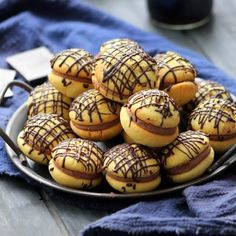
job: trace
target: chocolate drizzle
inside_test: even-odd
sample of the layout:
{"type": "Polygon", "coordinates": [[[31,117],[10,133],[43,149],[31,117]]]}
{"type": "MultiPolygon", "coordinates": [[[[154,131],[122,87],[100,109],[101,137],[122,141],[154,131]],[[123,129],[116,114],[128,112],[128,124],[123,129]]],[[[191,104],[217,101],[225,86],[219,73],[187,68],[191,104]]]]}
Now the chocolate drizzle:
{"type": "Polygon", "coordinates": [[[106,42],[102,44],[100,50],[102,53],[106,50],[111,49],[115,47],[119,47],[123,45],[129,45],[129,47],[133,47],[142,49],[140,45],[136,42],[132,40],[125,38],[119,38],[117,39],[113,39],[106,42]]]}
{"type": "Polygon", "coordinates": [[[175,149],[179,151],[184,155],[188,157],[189,160],[192,160],[202,152],[202,147],[205,146],[205,147],[209,145],[209,143],[206,138],[208,136],[204,133],[199,131],[193,131],[189,130],[180,134],[173,142],[162,149],[162,155],[164,163],[166,163],[166,161],[170,156],[174,155],[174,153],[175,149]]]}
{"type": "Polygon", "coordinates": [[[131,178],[134,182],[143,178],[141,177],[146,177],[154,175],[153,171],[156,170],[156,172],[159,171],[159,166],[160,164],[156,154],[154,151],[143,146],[142,145],[134,144],[129,145],[124,143],[125,144],[118,145],[114,147],[104,154],[104,162],[103,169],[106,169],[108,171],[110,165],[114,165],[112,172],[117,174],[120,173],[122,174],[122,178],[131,178]],[[149,162],[152,158],[152,164],[149,164],[149,162]]]}
{"type": "Polygon", "coordinates": [[[97,91],[93,89],[92,89],[83,93],[75,99],[71,105],[70,111],[74,111],[76,113],[75,120],[82,121],[84,121],[84,115],[88,115],[90,124],[94,122],[94,117],[98,117],[100,122],[103,123],[104,119],[104,117],[108,117],[112,115],[116,115],[118,119],[119,118],[120,106],[121,105],[117,103],[107,99],[97,91]]]}
{"type": "Polygon", "coordinates": [[[60,163],[61,168],[69,168],[66,164],[66,160],[71,158],[82,165],[83,169],[80,171],[83,172],[95,174],[95,173],[101,172],[101,171],[103,159],[103,152],[96,144],[91,141],[79,139],[70,139],[63,142],[62,142],[53,149],[53,154],[52,152],[53,159],[57,164],[60,163]],[[59,160],[63,160],[59,162],[58,163],[59,160]]]}
{"type": "MultiPolygon", "coordinates": [[[[168,51],[170,52],[155,55],[154,58],[156,62],[158,67],[157,72],[158,79],[160,79],[161,80],[160,89],[168,89],[174,84],[176,84],[183,81],[179,81],[177,74],[177,73],[182,72],[184,77],[187,73],[193,76],[189,76],[188,80],[190,81],[194,81],[194,79],[197,73],[196,70],[190,62],[176,53],[172,52],[168,51]],[[167,77],[171,78],[174,81],[167,81],[167,77]],[[177,64],[174,66],[170,64],[175,62],[177,64]],[[162,71],[164,71],[164,75],[163,73],[162,71]]],[[[187,78],[184,80],[187,81],[187,78]]]]}
{"type": "Polygon", "coordinates": [[[33,150],[37,150],[40,154],[45,154],[45,158],[47,158],[46,154],[51,153],[52,149],[60,142],[67,139],[75,137],[67,121],[55,114],[38,114],[38,115],[31,117],[26,123],[24,127],[22,136],[21,137],[24,141],[23,145],[27,144],[32,147],[30,148],[29,155],[33,150]]]}
{"type": "Polygon", "coordinates": [[[155,74],[156,66],[155,60],[151,57],[142,49],[138,47],[133,47],[128,44],[121,44],[111,48],[102,53],[99,54],[96,60],[97,62],[101,61],[103,68],[103,80],[101,81],[108,89],[112,89],[114,91],[114,95],[118,94],[121,101],[124,95],[131,95],[138,89],[139,90],[147,88],[154,88],[158,86],[155,74]],[[152,78],[151,73],[153,74],[153,78],[152,78]]]}
{"type": "Polygon", "coordinates": [[[90,77],[93,69],[93,61],[94,59],[92,55],[88,52],[83,49],[70,49],[63,51],[55,56],[51,61],[51,66],[53,70],[56,63],[60,67],[65,66],[67,69],[64,74],[68,74],[77,77],[79,76],[81,71],[83,71],[86,73],[88,77],[90,77]],[[76,69],[76,73],[72,74],[72,69],[73,71],[75,67],[76,69]]]}
{"type": "Polygon", "coordinates": [[[155,112],[161,114],[162,116],[162,120],[160,124],[160,128],[163,124],[165,119],[173,116],[173,113],[178,112],[178,109],[175,102],[169,95],[164,92],[157,89],[155,89],[151,90],[141,91],[135,94],[128,99],[128,103],[125,105],[130,112],[132,113],[132,116],[130,116],[130,122],[132,121],[137,122],[137,119],[136,119],[138,111],[144,108],[153,107],[155,108],[155,112]]]}
{"type": "Polygon", "coordinates": [[[195,97],[192,101],[187,104],[187,109],[190,110],[194,109],[199,103],[205,100],[209,100],[211,98],[216,98],[228,100],[232,102],[233,101],[231,96],[229,92],[221,85],[213,81],[207,80],[202,80],[199,82],[197,82],[198,87],[198,91],[195,96],[195,97]]]}
{"type": "Polygon", "coordinates": [[[72,99],[67,97],[55,89],[52,85],[48,83],[45,83],[41,85],[36,87],[30,94],[29,100],[30,102],[28,105],[28,116],[31,117],[40,113],[46,113],[59,114],[57,115],[64,117],[62,118],[68,119],[69,108],[72,101],[72,99]]]}
{"type": "Polygon", "coordinates": [[[168,174],[169,175],[177,175],[185,173],[193,169],[194,168],[204,160],[208,157],[212,150],[209,144],[205,150],[204,150],[194,158],[187,162],[176,166],[166,170],[166,171],[168,174]]]}
{"type": "MultiPolygon", "coordinates": [[[[206,123],[210,122],[214,122],[214,126],[213,127],[217,130],[217,134],[219,137],[224,134],[220,131],[220,124],[226,124],[229,122],[233,123],[235,126],[236,122],[236,105],[233,103],[227,100],[219,99],[210,99],[210,100],[202,102],[194,109],[189,118],[189,126],[192,130],[192,123],[195,119],[199,125],[201,130],[204,130],[205,128],[206,123]]],[[[231,130],[229,130],[229,132],[225,135],[229,135],[231,130]]],[[[210,133],[211,135],[215,133],[210,133]]]]}

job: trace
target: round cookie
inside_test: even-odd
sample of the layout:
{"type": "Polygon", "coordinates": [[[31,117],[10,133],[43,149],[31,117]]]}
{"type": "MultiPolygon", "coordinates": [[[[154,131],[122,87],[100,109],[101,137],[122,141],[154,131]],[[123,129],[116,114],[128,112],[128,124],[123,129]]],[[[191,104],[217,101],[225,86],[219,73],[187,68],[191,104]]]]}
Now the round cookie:
{"type": "Polygon", "coordinates": [[[115,189],[120,192],[129,193],[150,191],[158,187],[161,181],[160,170],[160,163],[155,153],[150,149],[144,146],[136,144],[122,144],[114,147],[105,153],[104,157],[104,161],[103,168],[105,170],[107,182],[115,189]]]}
{"type": "Polygon", "coordinates": [[[120,45],[107,49],[103,52],[100,52],[98,56],[95,61],[95,70],[92,79],[94,87],[102,94],[106,97],[110,99],[121,103],[125,103],[131,95],[138,91],[146,89],[155,88],[159,88],[159,81],[156,77],[156,63],[154,59],[150,56],[142,49],[138,47],[131,46],[128,44],[121,44],[120,45]]]}
{"type": "Polygon", "coordinates": [[[162,155],[163,165],[166,173],[173,183],[182,183],[190,181],[200,176],[210,167],[214,160],[214,151],[209,143],[209,139],[206,134],[198,131],[189,131],[182,133],[170,144],[162,149],[162,155]]]}
{"type": "Polygon", "coordinates": [[[166,93],[157,89],[152,90],[140,91],[129,98],[128,103],[122,107],[120,115],[121,124],[124,130],[127,134],[135,143],[139,143],[151,147],[161,147],[166,145],[170,143],[178,136],[179,132],[178,125],[180,121],[179,111],[174,100],[166,93]]]}
{"type": "Polygon", "coordinates": [[[96,186],[101,182],[102,178],[103,151],[94,143],[90,141],[86,140],[78,139],[69,139],[59,143],[52,151],[52,158],[49,163],[49,171],[53,179],[60,184],[64,186],[81,189],[89,189],[96,186]]]}
{"type": "Polygon", "coordinates": [[[43,83],[43,84],[36,87],[31,91],[30,96],[29,96],[27,101],[28,111],[28,116],[29,118],[38,114],[41,113],[57,114],[67,120],[69,120],[69,108],[72,101],[72,99],[64,95],[57,90],[49,83],[43,83]]]}
{"type": "Polygon", "coordinates": [[[231,147],[236,143],[236,106],[234,103],[227,100],[219,99],[215,98],[202,102],[194,109],[189,118],[189,128],[193,130],[199,130],[209,135],[210,143],[213,148],[216,152],[223,152],[227,150],[231,147]]]}
{"type": "Polygon", "coordinates": [[[18,146],[21,151],[28,157],[34,161],[40,164],[47,164],[51,158],[51,152],[54,147],[60,142],[67,139],[75,137],[67,121],[55,114],[46,114],[42,113],[32,117],[28,120],[24,126],[23,130],[19,134],[17,140],[18,146]]]}
{"type": "Polygon", "coordinates": [[[72,130],[78,135],[83,138],[96,141],[102,141],[110,139],[114,137],[119,134],[122,130],[119,117],[121,105],[108,99],[101,94],[95,89],[92,89],[83,93],[76,98],[71,105],[69,115],[71,120],[70,123],[72,130]]]}
{"type": "Polygon", "coordinates": [[[94,57],[88,52],[82,49],[72,48],[74,49],[68,49],[56,55],[51,61],[51,66],[52,70],[48,76],[50,83],[59,91],[63,94],[69,97],[73,98],[77,97],[81,93],[93,87],[91,79],[93,68],[94,57]]]}
{"type": "Polygon", "coordinates": [[[107,50],[111,50],[112,48],[119,47],[123,45],[128,45],[130,47],[136,47],[141,48],[141,46],[135,41],[125,38],[117,38],[115,39],[114,39],[107,41],[101,45],[100,49],[100,53],[104,53],[107,50]]]}
{"type": "Polygon", "coordinates": [[[196,78],[196,82],[198,86],[198,90],[193,100],[186,104],[184,108],[186,110],[191,112],[199,103],[205,100],[208,100],[212,98],[217,98],[233,101],[231,96],[229,92],[221,85],[213,81],[200,79],[201,78],[196,78]]]}
{"type": "Polygon", "coordinates": [[[196,70],[190,62],[176,53],[168,51],[168,52],[160,54],[155,55],[154,58],[157,64],[157,78],[161,81],[159,89],[163,90],[169,94],[176,102],[178,106],[182,106],[193,99],[198,89],[196,84],[194,81],[197,73],[196,70]]]}

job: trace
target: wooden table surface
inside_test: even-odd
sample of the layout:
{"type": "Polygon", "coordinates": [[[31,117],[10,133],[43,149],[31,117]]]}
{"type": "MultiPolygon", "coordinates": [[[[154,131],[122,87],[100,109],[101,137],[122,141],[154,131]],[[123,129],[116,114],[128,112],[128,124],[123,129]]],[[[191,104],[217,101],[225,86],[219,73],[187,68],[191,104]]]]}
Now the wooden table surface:
{"type": "MultiPolygon", "coordinates": [[[[41,235],[48,236],[59,235],[79,235],[79,231],[87,224],[109,213],[85,209],[81,209],[76,205],[72,205],[64,201],[51,197],[40,188],[32,187],[23,180],[5,176],[0,176],[0,236],[10,235],[25,236],[32,235],[36,236],[41,235]]],[[[235,18],[236,6],[236,0],[230,0],[224,1],[220,0],[214,0],[214,16],[209,24],[201,28],[190,31],[171,31],[158,29],[151,24],[146,7],[146,1],[138,0],[121,0],[117,1],[101,0],[84,0],[84,1],[96,6],[146,31],[155,32],[162,34],[177,43],[198,52],[202,54],[235,78],[236,78],[236,22],[235,18]]]]}

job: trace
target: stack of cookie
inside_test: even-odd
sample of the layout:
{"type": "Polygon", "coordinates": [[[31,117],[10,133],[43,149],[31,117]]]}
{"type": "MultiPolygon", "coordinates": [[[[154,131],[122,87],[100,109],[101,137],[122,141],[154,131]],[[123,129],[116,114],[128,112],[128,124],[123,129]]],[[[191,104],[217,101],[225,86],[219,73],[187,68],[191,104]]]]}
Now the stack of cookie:
{"type": "Polygon", "coordinates": [[[99,53],[95,57],[83,49],[69,49],[58,54],[51,61],[52,70],[48,77],[49,82],[35,88],[31,93],[28,100],[28,120],[18,137],[18,144],[23,153],[37,163],[48,165],[49,171],[53,179],[64,186],[87,189],[94,187],[101,183],[104,175],[111,187],[120,192],[140,192],[151,191],[159,186],[162,178],[167,178],[174,183],[183,183],[196,178],[203,174],[214,161],[214,151],[225,151],[236,143],[236,108],[229,93],[221,86],[212,82],[195,80],[197,73],[195,68],[188,60],[173,52],[160,53],[152,57],[136,42],[128,39],[113,39],[101,45],[99,53]],[[109,140],[122,133],[124,143],[115,146],[104,153],[95,142],[109,140]],[[188,131],[180,133],[180,126],[183,121],[180,115],[183,110],[189,114],[188,131]]]}

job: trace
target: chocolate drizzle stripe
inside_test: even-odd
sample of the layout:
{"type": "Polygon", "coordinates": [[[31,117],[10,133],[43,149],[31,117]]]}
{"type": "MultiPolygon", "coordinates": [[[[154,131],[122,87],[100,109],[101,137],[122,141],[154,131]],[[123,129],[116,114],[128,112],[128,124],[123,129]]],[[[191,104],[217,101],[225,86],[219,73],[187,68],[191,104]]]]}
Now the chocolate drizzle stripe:
{"type": "Polygon", "coordinates": [[[234,123],[236,123],[236,118],[235,120],[236,112],[236,105],[233,103],[227,100],[219,99],[211,99],[200,104],[194,109],[189,118],[189,126],[192,127],[191,124],[193,120],[196,120],[202,130],[207,122],[212,122],[214,123],[214,127],[217,131],[217,136],[221,135],[221,133],[219,129],[220,128],[220,124],[229,122],[234,123]]]}
{"type": "Polygon", "coordinates": [[[180,134],[173,142],[162,149],[162,155],[164,164],[168,163],[167,162],[167,159],[174,155],[174,149],[176,149],[184,155],[186,155],[190,161],[191,160],[195,158],[195,156],[196,156],[200,154],[202,145],[208,145],[209,141],[206,134],[199,131],[194,131],[190,130],[180,134]]]}
{"type": "Polygon", "coordinates": [[[111,49],[115,47],[119,47],[123,45],[128,45],[129,47],[133,47],[141,49],[141,46],[136,42],[126,38],[118,38],[116,39],[110,40],[106,42],[101,45],[101,51],[104,51],[106,49],[111,49]]]}
{"type": "Polygon", "coordinates": [[[101,131],[112,127],[120,123],[120,120],[118,119],[115,120],[110,122],[104,123],[97,125],[81,125],[76,123],[72,121],[71,121],[74,126],[81,130],[90,131],[101,131]]]}
{"type": "Polygon", "coordinates": [[[67,169],[62,167],[58,165],[56,161],[54,161],[54,165],[62,172],[67,175],[71,176],[78,179],[84,179],[91,180],[96,179],[102,177],[102,174],[100,173],[89,174],[84,172],[76,171],[67,169]]]}
{"type": "Polygon", "coordinates": [[[229,92],[221,85],[217,83],[212,81],[206,80],[207,81],[202,81],[198,83],[198,90],[193,101],[190,102],[190,104],[194,109],[201,101],[206,100],[212,98],[220,98],[228,100],[232,102],[233,101],[231,96],[229,92]]]}
{"type": "Polygon", "coordinates": [[[187,163],[182,164],[172,168],[166,170],[167,174],[170,175],[177,175],[185,173],[193,169],[194,168],[206,158],[210,154],[211,148],[209,144],[208,147],[195,157],[187,162],[187,163]]]}
{"type": "Polygon", "coordinates": [[[64,51],[63,51],[54,57],[51,61],[51,67],[53,68],[56,62],[60,63],[59,64],[59,67],[65,66],[67,67],[66,74],[67,74],[71,73],[72,69],[72,68],[76,67],[76,72],[77,70],[75,77],[79,77],[78,76],[82,70],[83,71],[89,76],[91,73],[93,69],[93,56],[88,52],[82,49],[68,49],[64,51]],[[69,58],[72,62],[69,63],[69,58]]]}
{"type": "Polygon", "coordinates": [[[93,89],[92,89],[83,93],[76,98],[71,105],[70,111],[76,112],[75,113],[75,121],[89,121],[92,125],[94,117],[98,117],[100,122],[103,123],[104,118],[107,117],[112,117],[113,120],[114,118],[114,114],[118,119],[121,105],[117,103],[112,101],[106,98],[97,91],[93,89]],[[87,116],[90,118],[84,118],[84,116],[87,117],[87,116]]]}
{"type": "Polygon", "coordinates": [[[149,90],[141,91],[131,96],[128,100],[126,107],[131,110],[135,117],[137,117],[137,112],[143,108],[145,108],[152,107],[156,113],[159,113],[162,117],[161,123],[160,126],[162,126],[164,122],[165,119],[171,117],[175,114],[177,113],[179,114],[177,106],[175,102],[169,95],[164,92],[157,89],[151,89],[153,90],[149,90]],[[135,111],[131,108],[135,106],[135,111]]]}
{"type": "Polygon", "coordinates": [[[166,89],[169,85],[167,86],[165,81],[168,75],[170,74],[173,76],[174,80],[172,84],[176,84],[179,82],[176,73],[180,71],[185,73],[183,74],[190,73],[192,74],[192,79],[188,78],[188,80],[183,80],[186,81],[193,81],[196,75],[197,74],[195,69],[191,63],[187,60],[176,53],[172,52],[168,52],[164,54],[157,54],[154,58],[156,62],[158,67],[157,73],[158,77],[161,79],[160,89],[166,89]],[[163,68],[167,70],[164,75],[160,75],[159,71],[163,69],[163,68]],[[171,61],[172,62],[175,61],[177,65],[175,66],[170,66],[171,61]]]}
{"type": "Polygon", "coordinates": [[[52,70],[51,73],[57,76],[59,76],[65,79],[71,80],[79,82],[84,83],[92,84],[92,80],[89,78],[83,77],[79,77],[71,76],[58,72],[54,70],[52,70]]]}
{"type": "Polygon", "coordinates": [[[92,141],[79,139],[70,139],[63,142],[62,142],[53,149],[53,153],[52,154],[54,162],[58,161],[59,162],[61,163],[61,167],[64,168],[66,165],[66,161],[69,159],[73,159],[77,162],[81,164],[86,172],[95,173],[99,172],[101,169],[102,164],[103,160],[103,151],[94,143],[92,141]]]}
{"type": "Polygon", "coordinates": [[[177,127],[171,128],[164,128],[158,127],[149,123],[147,123],[141,120],[131,113],[130,109],[126,108],[127,110],[127,112],[130,118],[131,122],[133,122],[138,126],[149,132],[159,135],[171,135],[176,133],[177,129],[177,127]]]}
{"type": "MultiPolygon", "coordinates": [[[[99,83],[99,87],[101,87],[104,91],[105,89],[105,93],[108,94],[115,96],[118,96],[119,98],[120,94],[112,90],[107,87],[102,83],[99,83]]],[[[122,94],[122,98],[125,99],[129,98],[131,94],[132,96],[133,92],[129,91],[131,92],[127,95],[126,94],[122,94]]]]}
{"type": "Polygon", "coordinates": [[[30,94],[29,100],[30,102],[28,105],[28,115],[31,117],[40,113],[49,113],[57,114],[60,116],[65,117],[63,116],[68,116],[69,110],[70,105],[72,101],[73,100],[69,98],[62,94],[54,88],[51,84],[47,83],[45,83],[41,85],[36,87],[30,94]]]}
{"type": "Polygon", "coordinates": [[[114,163],[114,165],[113,169],[114,173],[118,173],[119,172],[127,179],[128,175],[135,179],[143,177],[143,176],[152,175],[152,168],[156,168],[160,166],[160,163],[155,152],[152,150],[145,147],[141,145],[135,144],[127,145],[129,144],[122,144],[114,147],[104,154],[104,162],[103,169],[106,170],[110,165],[110,164],[114,163]],[[155,160],[152,164],[148,164],[148,160],[150,160],[151,159],[155,159],[155,160]]]}
{"type": "Polygon", "coordinates": [[[40,150],[39,154],[43,153],[47,150],[52,151],[55,145],[64,140],[69,138],[74,137],[74,135],[67,121],[57,115],[53,114],[38,114],[38,115],[31,117],[26,123],[24,127],[24,131],[22,137],[21,137],[24,141],[23,145],[24,145],[30,142],[32,147],[30,151],[29,150],[29,155],[35,148],[39,146],[40,150]]]}
{"type": "Polygon", "coordinates": [[[97,62],[100,60],[104,67],[102,83],[106,84],[106,88],[114,88],[114,94],[118,94],[121,101],[124,98],[123,95],[127,90],[130,95],[134,93],[135,89],[138,85],[144,88],[155,88],[157,83],[156,79],[150,79],[150,73],[154,73],[152,74],[155,75],[156,64],[153,58],[151,57],[140,48],[136,47],[129,47],[129,45],[123,44],[118,46],[99,54],[97,58],[97,62]]]}
{"type": "Polygon", "coordinates": [[[136,178],[130,178],[126,177],[126,178],[115,175],[110,172],[107,172],[106,175],[107,175],[111,178],[117,180],[121,182],[129,183],[130,182],[138,182],[142,183],[149,182],[157,178],[158,177],[160,177],[160,175],[159,171],[154,174],[149,176],[145,176],[136,178]]]}

